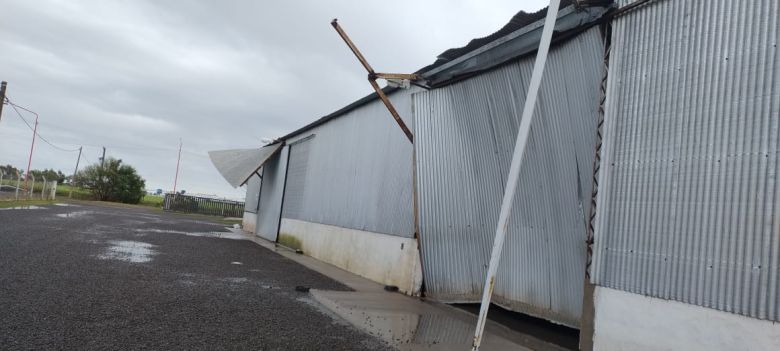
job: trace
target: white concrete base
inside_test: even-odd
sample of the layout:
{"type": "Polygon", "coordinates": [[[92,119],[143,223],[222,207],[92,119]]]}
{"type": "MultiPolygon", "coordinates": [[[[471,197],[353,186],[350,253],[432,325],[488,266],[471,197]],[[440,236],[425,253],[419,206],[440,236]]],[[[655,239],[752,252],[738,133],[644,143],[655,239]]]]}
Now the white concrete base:
{"type": "Polygon", "coordinates": [[[595,294],[594,350],[780,350],[780,324],[698,306],[640,295],[602,287],[596,287],[595,294]]]}
{"type": "Polygon", "coordinates": [[[382,284],[396,286],[403,292],[410,295],[419,295],[422,278],[421,268],[416,240],[412,238],[405,238],[382,234],[296,220],[283,218],[279,235],[279,242],[283,243],[286,236],[294,237],[305,254],[343,269],[382,284]]]}
{"type": "Polygon", "coordinates": [[[248,212],[244,212],[243,216],[242,225],[243,230],[247,232],[254,233],[256,232],[257,215],[254,213],[248,212]]]}

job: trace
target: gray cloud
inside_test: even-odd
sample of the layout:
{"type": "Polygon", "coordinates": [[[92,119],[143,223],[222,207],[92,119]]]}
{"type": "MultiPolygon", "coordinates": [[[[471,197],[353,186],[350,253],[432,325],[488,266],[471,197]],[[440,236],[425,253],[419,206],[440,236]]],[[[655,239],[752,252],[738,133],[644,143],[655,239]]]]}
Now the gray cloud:
{"type": "MultiPolygon", "coordinates": [[[[206,155],[207,150],[259,146],[261,137],[278,137],[371,92],[364,78],[365,73],[328,23],[336,16],[376,69],[408,73],[432,62],[437,54],[448,48],[465,45],[471,38],[484,36],[500,28],[519,9],[534,11],[546,5],[546,1],[433,1],[368,2],[364,1],[317,1],[272,3],[255,1],[16,1],[6,1],[0,18],[0,79],[9,81],[9,98],[41,114],[39,131],[44,137],[67,149],[85,145],[86,159],[97,162],[102,144],[107,146],[109,156],[119,157],[138,168],[150,188],[171,189],[179,137],[184,141],[180,187],[189,191],[243,197],[243,189],[233,190],[211,166],[206,155]]],[[[7,105],[0,123],[0,163],[26,167],[31,133],[7,105]]],[[[59,151],[38,140],[32,168],[55,168],[71,173],[77,154],[59,151]]]]}

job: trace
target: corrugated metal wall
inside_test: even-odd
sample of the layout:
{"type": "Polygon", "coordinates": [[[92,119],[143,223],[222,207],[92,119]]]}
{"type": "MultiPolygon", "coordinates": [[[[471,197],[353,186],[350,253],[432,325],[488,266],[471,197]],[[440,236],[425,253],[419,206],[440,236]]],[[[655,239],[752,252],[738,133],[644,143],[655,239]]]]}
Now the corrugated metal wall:
{"type": "Polygon", "coordinates": [[[260,209],[258,213],[256,230],[258,235],[264,238],[272,241],[276,241],[278,233],[278,229],[281,212],[281,206],[287,165],[288,147],[284,147],[278,154],[274,156],[264,165],[263,178],[263,185],[260,197],[260,209]]]}
{"type": "MultiPolygon", "coordinates": [[[[533,314],[574,326],[580,323],[585,253],[585,219],[590,191],[600,82],[602,74],[603,45],[599,29],[593,28],[579,36],[551,50],[542,84],[518,191],[496,283],[494,301],[508,308],[533,314]]],[[[476,302],[480,299],[520,117],[533,66],[533,56],[518,62],[450,86],[414,95],[421,237],[427,294],[437,299],[450,302],[476,302]]]]}
{"type": "Polygon", "coordinates": [[[746,1],[718,0],[707,1],[677,0],[653,2],[614,21],[606,110],[604,148],[598,203],[593,282],[602,286],[709,307],[763,319],[780,321],[780,190],[778,186],[778,137],[780,133],[780,58],[778,48],[780,6],[776,0],[746,1]]]}
{"type": "Polygon", "coordinates": [[[285,202],[282,211],[282,215],[286,218],[290,218],[297,219],[302,218],[302,211],[304,207],[304,198],[306,191],[306,184],[308,172],[308,166],[310,158],[311,143],[315,135],[311,135],[310,137],[296,142],[288,147],[289,151],[289,162],[287,170],[287,189],[284,196],[285,202]]]}
{"type": "MultiPolygon", "coordinates": [[[[414,233],[412,193],[412,146],[380,100],[375,100],[311,130],[288,141],[291,147],[289,178],[284,203],[284,218],[288,218],[355,229],[406,237],[412,237],[414,233]],[[309,144],[306,167],[301,173],[293,169],[296,164],[296,141],[314,134],[313,138],[303,143],[309,144]]],[[[411,92],[417,89],[398,91],[390,96],[400,115],[411,122],[411,92]]]]}
{"type": "Polygon", "coordinates": [[[246,190],[245,205],[244,212],[257,213],[259,197],[259,192],[261,185],[261,180],[258,176],[254,175],[246,182],[246,190]]]}

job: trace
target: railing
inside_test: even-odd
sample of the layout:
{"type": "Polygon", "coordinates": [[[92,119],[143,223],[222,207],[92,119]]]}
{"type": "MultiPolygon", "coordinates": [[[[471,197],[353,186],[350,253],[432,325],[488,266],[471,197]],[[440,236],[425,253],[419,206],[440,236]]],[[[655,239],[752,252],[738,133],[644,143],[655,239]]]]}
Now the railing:
{"type": "Polygon", "coordinates": [[[168,211],[188,213],[193,213],[216,216],[241,218],[243,215],[245,203],[240,201],[228,200],[169,193],[165,195],[163,206],[164,210],[168,211]]]}

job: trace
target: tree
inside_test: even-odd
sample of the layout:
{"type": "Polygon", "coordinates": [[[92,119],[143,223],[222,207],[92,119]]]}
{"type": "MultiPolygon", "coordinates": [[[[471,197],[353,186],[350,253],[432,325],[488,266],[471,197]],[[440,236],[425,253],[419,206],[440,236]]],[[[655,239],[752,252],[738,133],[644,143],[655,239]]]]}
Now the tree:
{"type": "Polygon", "coordinates": [[[122,163],[121,159],[107,158],[104,163],[103,168],[98,164],[88,166],[77,174],[75,182],[76,185],[90,190],[95,198],[102,201],[108,201],[128,203],[134,204],[139,203],[145,194],[145,180],[138,175],[134,167],[122,163]]]}
{"type": "Polygon", "coordinates": [[[16,177],[18,172],[22,173],[21,172],[21,170],[20,170],[15,167],[11,165],[6,165],[4,166],[0,166],[0,171],[2,171],[4,175],[5,178],[8,179],[10,175],[12,177],[16,177]]]}
{"type": "Polygon", "coordinates": [[[42,170],[33,170],[29,173],[37,180],[42,180],[44,176],[47,181],[56,181],[61,184],[63,183],[66,177],[60,170],[56,171],[53,169],[46,169],[42,170]]]}

